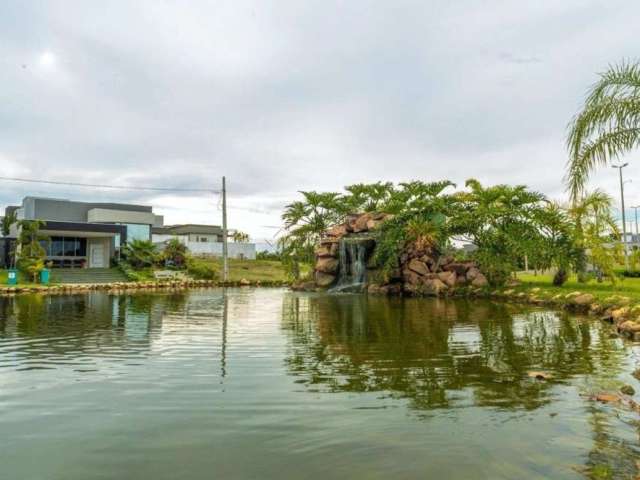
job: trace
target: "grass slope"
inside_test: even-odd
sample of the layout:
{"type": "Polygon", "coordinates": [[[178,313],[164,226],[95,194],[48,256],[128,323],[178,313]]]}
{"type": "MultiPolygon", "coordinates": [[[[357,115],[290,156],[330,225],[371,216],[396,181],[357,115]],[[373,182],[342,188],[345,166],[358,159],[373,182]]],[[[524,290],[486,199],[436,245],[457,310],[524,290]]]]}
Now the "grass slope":
{"type": "Polygon", "coordinates": [[[524,274],[522,273],[517,276],[522,282],[522,286],[517,288],[525,290],[536,287],[549,295],[564,294],[577,291],[591,294],[599,300],[616,295],[628,297],[634,302],[640,302],[640,278],[621,278],[614,284],[606,280],[600,283],[594,280],[584,283],[578,282],[576,277],[572,276],[565,284],[560,287],[552,286],[552,275],[542,275],[524,274]]]}

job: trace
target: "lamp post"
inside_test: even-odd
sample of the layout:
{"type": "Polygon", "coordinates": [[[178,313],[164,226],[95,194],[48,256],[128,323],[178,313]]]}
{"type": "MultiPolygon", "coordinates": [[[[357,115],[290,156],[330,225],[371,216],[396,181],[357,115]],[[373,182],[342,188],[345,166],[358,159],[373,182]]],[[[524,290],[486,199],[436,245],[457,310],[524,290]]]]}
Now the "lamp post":
{"type": "Polygon", "coordinates": [[[635,242],[639,241],[638,218],[638,210],[640,207],[640,206],[633,206],[630,208],[634,209],[635,217],[635,233],[636,237],[635,242]]]}
{"type": "Polygon", "coordinates": [[[624,185],[622,173],[622,169],[629,165],[625,162],[624,164],[612,165],[612,168],[617,168],[619,172],[621,199],[622,222],[623,230],[622,242],[624,254],[625,264],[625,268],[628,269],[629,268],[627,247],[626,228],[625,206],[624,201],[624,185]]]}

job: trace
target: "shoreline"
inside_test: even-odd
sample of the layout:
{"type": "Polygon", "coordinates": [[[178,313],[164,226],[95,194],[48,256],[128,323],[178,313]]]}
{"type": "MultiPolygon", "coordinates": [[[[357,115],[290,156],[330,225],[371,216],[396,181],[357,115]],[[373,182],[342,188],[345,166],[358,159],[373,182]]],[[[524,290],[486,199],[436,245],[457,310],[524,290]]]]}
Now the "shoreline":
{"type": "MultiPolygon", "coordinates": [[[[567,294],[550,292],[538,287],[532,287],[524,285],[515,285],[496,289],[484,288],[469,288],[438,295],[409,295],[415,297],[486,299],[491,299],[509,302],[558,308],[572,313],[588,315],[609,323],[615,327],[617,334],[634,341],[640,341],[640,303],[636,303],[629,297],[622,295],[612,295],[603,299],[598,299],[593,294],[576,291],[567,294]]],[[[242,279],[237,281],[195,280],[176,280],[102,283],[11,286],[0,286],[0,298],[9,298],[18,295],[36,294],[45,295],[70,295],[94,291],[100,291],[110,293],[129,293],[145,291],[153,292],[170,290],[177,291],[204,288],[229,287],[263,287],[270,288],[287,287],[294,291],[311,291],[305,288],[298,288],[291,282],[275,280],[248,280],[242,279]]],[[[389,294],[373,291],[363,292],[372,296],[389,296],[389,294]]],[[[312,289],[316,292],[327,292],[322,289],[312,289]]]]}

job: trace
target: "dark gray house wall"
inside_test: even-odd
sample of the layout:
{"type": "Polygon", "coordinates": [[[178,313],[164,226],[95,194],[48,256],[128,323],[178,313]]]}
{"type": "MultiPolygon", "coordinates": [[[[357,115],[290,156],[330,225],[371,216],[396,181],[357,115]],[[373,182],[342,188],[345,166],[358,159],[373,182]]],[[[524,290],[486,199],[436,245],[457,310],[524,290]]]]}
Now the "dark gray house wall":
{"type": "Polygon", "coordinates": [[[32,197],[26,197],[23,202],[24,214],[24,219],[30,219],[53,220],[67,222],[87,222],[89,210],[98,208],[123,211],[152,212],[152,207],[148,206],[126,204],[104,203],[92,203],[32,197]]]}

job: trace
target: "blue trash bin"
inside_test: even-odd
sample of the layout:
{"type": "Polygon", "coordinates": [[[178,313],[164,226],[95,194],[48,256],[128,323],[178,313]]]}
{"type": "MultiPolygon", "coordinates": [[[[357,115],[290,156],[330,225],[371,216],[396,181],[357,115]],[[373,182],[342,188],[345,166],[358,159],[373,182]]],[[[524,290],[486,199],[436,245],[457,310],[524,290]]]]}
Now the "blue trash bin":
{"type": "Polygon", "coordinates": [[[8,272],[8,279],[7,281],[8,285],[17,285],[18,273],[16,269],[9,269],[8,272]]]}
{"type": "Polygon", "coordinates": [[[50,270],[45,268],[40,273],[40,280],[41,284],[48,285],[50,280],[50,270]]]}

